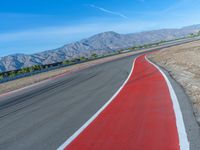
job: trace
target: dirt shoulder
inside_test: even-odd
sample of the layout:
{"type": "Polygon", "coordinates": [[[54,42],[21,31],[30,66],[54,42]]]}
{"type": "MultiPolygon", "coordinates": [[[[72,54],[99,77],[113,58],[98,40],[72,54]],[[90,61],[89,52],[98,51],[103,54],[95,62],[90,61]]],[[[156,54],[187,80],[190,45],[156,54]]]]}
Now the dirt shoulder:
{"type": "Polygon", "coordinates": [[[75,72],[83,69],[88,68],[92,66],[100,64],[114,60],[125,57],[133,55],[139,53],[147,51],[154,49],[153,48],[144,50],[130,52],[128,53],[124,53],[117,55],[112,56],[99,59],[83,63],[57,69],[53,70],[48,72],[42,73],[28,77],[23,78],[15,80],[0,84],[0,94],[2,94],[19,89],[27,86],[32,85],[39,82],[44,81],[51,78],[75,72]]]}
{"type": "Polygon", "coordinates": [[[196,117],[199,124],[200,124],[200,41],[196,41],[190,43],[184,44],[177,46],[172,47],[163,49],[164,50],[155,53],[148,56],[150,59],[166,69],[182,86],[183,87],[190,98],[193,105],[194,113],[196,117]]]}

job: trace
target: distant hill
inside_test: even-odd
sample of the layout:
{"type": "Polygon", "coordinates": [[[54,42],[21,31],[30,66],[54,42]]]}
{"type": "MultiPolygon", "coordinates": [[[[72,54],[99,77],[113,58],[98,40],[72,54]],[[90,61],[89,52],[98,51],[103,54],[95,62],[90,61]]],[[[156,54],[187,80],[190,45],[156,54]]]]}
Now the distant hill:
{"type": "Polygon", "coordinates": [[[25,67],[29,67],[34,65],[43,64],[49,64],[57,62],[60,62],[64,60],[75,58],[81,56],[89,56],[94,53],[99,54],[104,54],[116,51],[120,49],[128,48],[134,46],[146,44],[158,42],[162,40],[170,40],[178,38],[184,37],[192,33],[197,33],[200,29],[200,25],[194,25],[192,26],[184,27],[180,29],[164,29],[137,33],[127,34],[119,34],[112,31],[98,34],[86,39],[80,41],[65,45],[59,48],[52,50],[45,51],[43,52],[30,55],[20,54],[16,54],[3,57],[0,58],[0,70],[1,72],[19,69],[25,67]]]}

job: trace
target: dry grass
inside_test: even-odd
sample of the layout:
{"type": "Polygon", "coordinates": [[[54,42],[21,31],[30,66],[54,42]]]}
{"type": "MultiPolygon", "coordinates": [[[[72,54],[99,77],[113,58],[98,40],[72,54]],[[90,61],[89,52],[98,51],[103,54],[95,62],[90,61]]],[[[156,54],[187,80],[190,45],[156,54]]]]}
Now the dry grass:
{"type": "Polygon", "coordinates": [[[195,41],[197,42],[192,42],[190,43],[172,47],[170,48],[163,49],[162,51],[155,53],[149,56],[149,58],[156,62],[163,67],[167,69],[170,73],[185,89],[185,90],[190,97],[191,100],[193,105],[194,111],[196,117],[198,122],[200,123],[200,41],[195,41]]]}

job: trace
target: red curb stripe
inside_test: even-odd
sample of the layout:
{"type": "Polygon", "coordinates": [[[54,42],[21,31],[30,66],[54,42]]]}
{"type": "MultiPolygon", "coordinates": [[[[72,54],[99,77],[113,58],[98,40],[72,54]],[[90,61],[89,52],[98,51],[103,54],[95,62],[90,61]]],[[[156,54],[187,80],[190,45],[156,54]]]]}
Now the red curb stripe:
{"type": "Polygon", "coordinates": [[[130,78],[127,83],[117,96],[85,130],[79,134],[77,138],[72,141],[64,150],[136,150],[180,150],[175,116],[169,91],[165,80],[160,72],[152,65],[146,61],[143,55],[136,60],[134,70],[130,78]]]}

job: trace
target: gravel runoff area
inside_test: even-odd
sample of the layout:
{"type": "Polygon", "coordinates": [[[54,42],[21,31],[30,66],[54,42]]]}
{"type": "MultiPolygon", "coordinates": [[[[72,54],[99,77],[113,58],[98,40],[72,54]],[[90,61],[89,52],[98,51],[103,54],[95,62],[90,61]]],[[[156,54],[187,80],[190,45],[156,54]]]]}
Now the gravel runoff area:
{"type": "Polygon", "coordinates": [[[125,57],[142,52],[148,51],[153,49],[155,48],[150,48],[150,49],[135,51],[127,53],[124,53],[117,55],[112,56],[99,59],[78,64],[70,66],[57,69],[53,70],[48,72],[42,73],[28,77],[22,78],[4,83],[0,84],[0,94],[4,94],[8,92],[16,90],[27,86],[32,85],[39,82],[44,81],[48,79],[62,75],[71,73],[87,68],[95,65],[100,64],[114,60],[125,57]]]}
{"type": "Polygon", "coordinates": [[[195,116],[200,126],[200,41],[196,41],[191,43],[183,44],[178,46],[174,46],[169,48],[166,48],[161,51],[152,54],[148,56],[150,59],[162,67],[166,69],[175,80],[181,84],[184,89],[191,100],[192,103],[195,116]]]}

